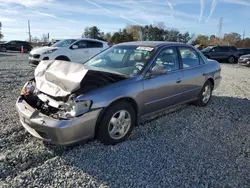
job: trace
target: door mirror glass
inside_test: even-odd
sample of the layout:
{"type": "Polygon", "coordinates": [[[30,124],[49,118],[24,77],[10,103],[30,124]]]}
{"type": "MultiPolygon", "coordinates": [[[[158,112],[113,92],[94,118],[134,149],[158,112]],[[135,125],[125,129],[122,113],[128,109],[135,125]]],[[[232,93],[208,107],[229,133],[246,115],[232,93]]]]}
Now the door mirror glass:
{"type": "Polygon", "coordinates": [[[72,48],[73,49],[78,49],[78,46],[77,45],[73,45],[72,48]]]}
{"type": "Polygon", "coordinates": [[[158,75],[167,74],[168,70],[163,66],[154,66],[152,70],[150,71],[150,75],[154,76],[152,75],[158,75]]]}

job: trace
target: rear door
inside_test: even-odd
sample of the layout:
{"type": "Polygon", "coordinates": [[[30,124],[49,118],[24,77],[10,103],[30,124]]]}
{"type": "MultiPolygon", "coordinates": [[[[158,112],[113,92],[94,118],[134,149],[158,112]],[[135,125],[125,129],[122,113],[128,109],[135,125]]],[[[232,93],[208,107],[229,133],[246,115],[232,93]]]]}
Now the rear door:
{"type": "Polygon", "coordinates": [[[87,47],[89,51],[89,58],[97,54],[98,53],[100,53],[103,49],[103,44],[102,42],[94,41],[87,41],[87,47]]]}
{"type": "Polygon", "coordinates": [[[221,59],[227,59],[231,54],[232,56],[232,53],[229,48],[230,47],[223,46],[221,47],[220,48],[220,53],[221,59]]]}
{"type": "Polygon", "coordinates": [[[205,62],[195,50],[190,47],[178,47],[181,58],[182,65],[183,71],[183,81],[182,81],[184,89],[183,96],[183,100],[186,101],[191,100],[196,98],[201,90],[205,82],[206,77],[206,73],[205,66],[204,67],[205,62]]]}
{"type": "Polygon", "coordinates": [[[144,106],[142,109],[142,115],[152,112],[160,110],[172,105],[176,104],[180,102],[182,98],[183,87],[182,86],[182,77],[183,79],[182,71],[180,68],[180,64],[178,54],[176,47],[169,47],[162,49],[156,58],[150,70],[154,69],[158,66],[163,66],[169,71],[165,74],[152,76],[144,78],[143,82],[144,88],[143,94],[141,98],[143,101],[144,106]]]}

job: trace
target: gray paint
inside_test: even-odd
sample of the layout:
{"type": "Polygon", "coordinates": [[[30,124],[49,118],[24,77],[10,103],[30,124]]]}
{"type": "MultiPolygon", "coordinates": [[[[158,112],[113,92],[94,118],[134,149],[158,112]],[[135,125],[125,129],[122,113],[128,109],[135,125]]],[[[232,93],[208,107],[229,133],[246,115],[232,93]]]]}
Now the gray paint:
{"type": "MultiPolygon", "coordinates": [[[[138,107],[138,117],[141,117],[180,104],[196,100],[204,84],[208,79],[212,79],[214,82],[214,90],[219,86],[221,80],[220,71],[220,66],[217,61],[207,60],[202,53],[195,48],[189,45],[177,43],[153,42],[134,42],[132,43],[127,43],[124,45],[143,45],[154,46],[156,49],[156,53],[151,59],[146,67],[140,75],[123,80],[107,86],[90,91],[81,95],[76,98],[78,100],[92,100],[93,104],[91,108],[91,111],[71,121],[56,121],[38,114],[32,115],[26,116],[28,123],[24,123],[21,121],[25,128],[29,127],[49,133],[52,141],[61,144],[71,143],[81,139],[85,139],[94,137],[97,119],[102,110],[108,107],[113,103],[120,99],[127,98],[134,100],[138,107]],[[171,46],[177,47],[182,46],[191,48],[196,51],[203,60],[204,64],[186,69],[182,69],[167,73],[167,74],[148,77],[148,72],[156,57],[160,52],[163,49],[171,46]],[[37,120],[46,120],[44,125],[37,120]]],[[[20,116],[25,116],[25,112],[29,109],[25,108],[26,104],[17,101],[16,105],[20,116]]],[[[179,58],[180,65],[182,65],[181,59],[179,58]]]]}

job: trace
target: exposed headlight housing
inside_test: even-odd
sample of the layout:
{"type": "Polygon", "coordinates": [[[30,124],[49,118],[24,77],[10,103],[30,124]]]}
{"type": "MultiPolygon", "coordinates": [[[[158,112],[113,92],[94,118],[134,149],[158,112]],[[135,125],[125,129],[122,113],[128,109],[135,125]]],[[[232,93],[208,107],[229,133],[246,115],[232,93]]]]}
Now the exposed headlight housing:
{"type": "Polygon", "coordinates": [[[63,111],[59,113],[59,117],[63,118],[64,119],[68,119],[80,116],[89,111],[91,107],[92,103],[93,102],[89,100],[83,101],[78,101],[72,100],[70,103],[66,104],[65,108],[64,106],[64,111],[63,111]]]}
{"type": "Polygon", "coordinates": [[[48,50],[43,53],[44,54],[48,54],[52,53],[58,49],[50,49],[52,50],[48,50]]]}

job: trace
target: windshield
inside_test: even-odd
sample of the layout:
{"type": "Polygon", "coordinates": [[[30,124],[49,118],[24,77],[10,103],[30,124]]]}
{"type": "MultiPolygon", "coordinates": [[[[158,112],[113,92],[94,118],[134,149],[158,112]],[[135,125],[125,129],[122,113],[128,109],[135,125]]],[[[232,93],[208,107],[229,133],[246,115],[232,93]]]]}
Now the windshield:
{"type": "Polygon", "coordinates": [[[210,52],[211,51],[213,47],[207,47],[201,51],[205,52],[210,52]]]}
{"type": "Polygon", "coordinates": [[[140,74],[143,69],[146,65],[148,61],[151,57],[153,53],[154,49],[155,48],[143,46],[129,46],[125,45],[123,46],[115,46],[108,49],[99,54],[85,63],[85,65],[92,67],[102,68],[108,70],[113,71],[130,76],[131,75],[136,75],[140,74]]]}
{"type": "Polygon", "coordinates": [[[67,47],[72,44],[72,43],[76,41],[75,39],[67,39],[65,40],[64,40],[57,42],[56,43],[51,46],[53,47],[67,47]]]}

